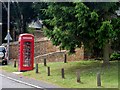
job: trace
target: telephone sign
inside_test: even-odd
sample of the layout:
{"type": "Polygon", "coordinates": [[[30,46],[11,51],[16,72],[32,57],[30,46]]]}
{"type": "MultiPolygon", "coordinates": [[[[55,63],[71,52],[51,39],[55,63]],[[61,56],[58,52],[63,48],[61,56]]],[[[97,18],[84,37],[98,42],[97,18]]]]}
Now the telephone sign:
{"type": "Polygon", "coordinates": [[[34,36],[31,34],[20,34],[19,39],[19,62],[18,67],[19,71],[26,71],[33,70],[34,66],[34,36]]]}

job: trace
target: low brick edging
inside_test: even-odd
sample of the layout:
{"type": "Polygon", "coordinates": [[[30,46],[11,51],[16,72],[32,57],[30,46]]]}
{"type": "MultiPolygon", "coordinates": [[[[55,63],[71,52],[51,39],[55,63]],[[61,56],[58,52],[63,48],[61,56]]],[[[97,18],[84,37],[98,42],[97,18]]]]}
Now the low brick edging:
{"type": "MultiPolygon", "coordinates": [[[[54,52],[49,53],[37,56],[33,59],[35,59],[35,63],[39,63],[44,62],[41,60],[47,59],[47,62],[49,62],[51,61],[49,60],[54,58],[54,60],[57,58],[58,61],[61,57],[63,61],[64,60],[64,56],[66,52],[64,49],[64,51],[60,51],[54,52]]],[[[54,61],[54,62],[55,62],[56,61],[54,61]]]]}

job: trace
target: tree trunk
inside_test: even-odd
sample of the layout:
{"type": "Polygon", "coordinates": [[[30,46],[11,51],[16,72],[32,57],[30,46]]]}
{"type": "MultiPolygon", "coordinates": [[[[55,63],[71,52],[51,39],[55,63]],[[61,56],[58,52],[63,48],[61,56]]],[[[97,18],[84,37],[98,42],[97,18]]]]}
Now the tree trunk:
{"type": "Polygon", "coordinates": [[[109,64],[110,56],[109,58],[110,51],[109,53],[110,48],[109,50],[110,46],[109,43],[106,43],[104,47],[103,48],[103,64],[109,64]]]}
{"type": "Polygon", "coordinates": [[[20,29],[20,33],[21,35],[24,31],[23,30],[23,15],[21,13],[20,18],[20,24],[19,25],[20,29]]]}
{"type": "Polygon", "coordinates": [[[11,29],[13,37],[14,38],[12,38],[14,42],[15,40],[15,29],[14,27],[12,31],[11,29]]]}

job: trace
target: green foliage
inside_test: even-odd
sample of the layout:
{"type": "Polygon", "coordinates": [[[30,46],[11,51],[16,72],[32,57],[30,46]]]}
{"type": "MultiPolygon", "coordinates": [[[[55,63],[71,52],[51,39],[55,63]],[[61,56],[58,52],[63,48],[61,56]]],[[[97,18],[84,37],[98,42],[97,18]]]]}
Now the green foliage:
{"type": "Polygon", "coordinates": [[[70,50],[71,53],[74,53],[75,48],[80,47],[82,42],[87,46],[90,43],[85,43],[90,41],[92,41],[93,37],[90,36],[95,36],[95,32],[93,28],[97,25],[94,23],[98,21],[98,15],[94,10],[93,12],[88,9],[90,8],[86,7],[83,3],[74,3],[70,2],[72,3],[50,3],[52,4],[48,5],[48,9],[45,10],[46,14],[47,15],[51,18],[44,21],[48,29],[46,29],[44,30],[47,36],[52,40],[54,45],[58,45],[61,47],[59,48],[70,50]]]}
{"type": "Polygon", "coordinates": [[[110,57],[111,60],[120,60],[120,54],[116,52],[114,53],[112,53],[110,57]]]}
{"type": "Polygon", "coordinates": [[[98,37],[100,45],[103,45],[100,47],[103,47],[106,43],[110,42],[108,41],[114,37],[114,31],[112,26],[109,21],[105,21],[103,22],[102,23],[102,24],[99,30],[96,31],[96,32],[98,35],[98,37]]]}
{"type": "Polygon", "coordinates": [[[44,9],[46,9],[48,5],[48,3],[46,2],[34,2],[32,5],[32,7],[34,11],[35,17],[36,15],[35,19],[36,17],[39,18],[42,20],[46,19],[45,12],[44,14],[44,9]]]}
{"type": "Polygon", "coordinates": [[[120,33],[120,18],[114,18],[113,20],[112,18],[112,23],[114,30],[115,35],[113,39],[112,40],[112,49],[116,50],[115,51],[119,50],[120,52],[120,35],[119,37],[120,33]]]}
{"type": "MultiPolygon", "coordinates": [[[[91,49],[91,50],[95,47],[99,48],[103,48],[103,46],[107,43],[114,41],[115,38],[119,36],[118,35],[117,31],[119,27],[119,23],[118,21],[116,25],[115,22],[112,17],[115,13],[115,10],[118,8],[117,3],[98,3],[93,2],[89,3],[73,2],[62,3],[56,2],[54,3],[50,3],[46,4],[48,5],[46,9],[44,9],[45,18],[44,23],[46,27],[44,30],[45,33],[48,38],[50,38],[54,45],[59,46],[60,46],[60,48],[68,50],[72,53],[76,52],[75,51],[75,48],[81,47],[81,44],[84,44],[85,48],[91,49]]],[[[118,19],[118,18],[119,17],[115,18],[118,19]]]]}
{"type": "Polygon", "coordinates": [[[34,30],[36,29],[32,28],[29,28],[28,26],[27,31],[29,33],[34,34],[34,30]]]}
{"type": "Polygon", "coordinates": [[[52,3],[47,7],[49,8],[45,11],[46,13],[51,19],[46,19],[44,22],[47,24],[49,24],[47,28],[50,28],[45,30],[44,30],[46,34],[53,42],[54,45],[60,45],[60,48],[64,49],[71,50],[71,52],[74,52],[74,50],[76,47],[75,43],[76,43],[75,39],[75,35],[73,35],[77,32],[75,31],[76,29],[76,19],[74,13],[75,13],[74,10],[74,4],[72,3],[52,3]],[[73,42],[70,41],[73,40],[73,42]]]}

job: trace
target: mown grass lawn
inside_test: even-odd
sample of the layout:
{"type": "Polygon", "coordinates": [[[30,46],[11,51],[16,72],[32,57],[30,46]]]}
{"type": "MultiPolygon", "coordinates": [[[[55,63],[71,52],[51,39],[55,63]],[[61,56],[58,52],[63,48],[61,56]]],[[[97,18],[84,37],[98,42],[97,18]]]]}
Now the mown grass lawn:
{"type": "MultiPolygon", "coordinates": [[[[118,88],[118,61],[111,61],[109,67],[103,67],[101,61],[87,60],[89,61],[83,61],[71,62],[65,63],[61,62],[47,63],[47,66],[49,66],[51,70],[51,76],[47,76],[47,67],[44,66],[43,63],[40,63],[39,66],[39,73],[37,74],[35,73],[35,69],[32,71],[23,72],[22,74],[25,76],[30,77],[35,79],[40,80],[46,81],[60,86],[62,87],[73,88],[97,88],[96,83],[96,74],[99,72],[101,72],[102,86],[101,88],[118,88]],[[81,78],[81,82],[83,83],[77,83],[76,80],[76,71],[79,70],[80,72],[81,78]],[[64,68],[65,70],[65,79],[62,79],[61,76],[61,68],[64,68]]],[[[13,65],[8,65],[6,66],[2,66],[2,69],[9,72],[13,72],[18,71],[17,68],[14,68],[13,65]]]]}

